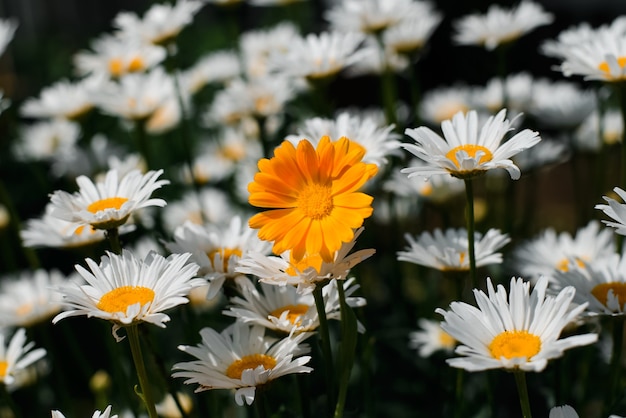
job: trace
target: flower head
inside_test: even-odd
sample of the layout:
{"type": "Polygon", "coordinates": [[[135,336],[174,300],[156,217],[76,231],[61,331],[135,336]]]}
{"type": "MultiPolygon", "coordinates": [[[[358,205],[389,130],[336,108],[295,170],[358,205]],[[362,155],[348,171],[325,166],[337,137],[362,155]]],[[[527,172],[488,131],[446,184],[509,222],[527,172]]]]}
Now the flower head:
{"type": "Polygon", "coordinates": [[[163,311],[188,302],[187,295],[192,288],[206,284],[205,279],[195,278],[198,267],[195,263],[188,263],[191,254],[174,254],[166,258],[153,252],[141,260],[128,250],[123,250],[121,255],[110,253],[102,257],[100,264],[88,258],[86,262],[89,270],[79,265],[74,266],[87,283],[83,285],[75,284],[65,286],[58,290],[64,295],[64,302],[69,309],[55,316],[53,324],[67,317],[84,315],[104,319],[113,322],[113,334],[118,340],[117,331],[121,326],[126,326],[142,322],[148,322],[163,328],[170,319],[163,311]]]}
{"type": "Polygon", "coordinates": [[[541,139],[537,132],[526,129],[520,132],[501,144],[510,128],[512,122],[504,118],[507,110],[503,109],[494,116],[490,116],[480,129],[478,125],[478,116],[476,111],[471,111],[466,114],[459,112],[450,120],[443,121],[441,125],[444,137],[440,136],[429,128],[424,126],[412,129],[406,129],[405,133],[415,140],[416,144],[403,144],[402,147],[419,158],[427,162],[427,166],[410,167],[402,170],[403,173],[408,173],[409,177],[419,174],[423,175],[448,174],[461,178],[470,178],[485,173],[488,169],[503,168],[508,171],[512,179],[518,179],[521,174],[519,168],[509,159],[514,155],[537,144],[541,139]]]}
{"type": "Polygon", "coordinates": [[[34,349],[34,342],[27,342],[25,328],[19,328],[9,340],[8,335],[4,332],[0,332],[0,382],[9,387],[17,383],[16,379],[19,373],[46,355],[46,350],[42,348],[34,349]]]}
{"type": "Polygon", "coordinates": [[[21,115],[26,117],[41,118],[58,118],[74,120],[79,118],[88,112],[94,107],[93,94],[100,86],[101,82],[95,78],[86,78],[76,82],[72,82],[65,80],[61,80],[43,89],[40,93],[39,97],[26,99],[20,109],[21,115]]]}
{"type": "Polygon", "coordinates": [[[421,318],[419,321],[420,330],[411,332],[409,335],[410,340],[409,343],[410,348],[417,349],[420,356],[425,358],[430,356],[436,351],[444,351],[451,353],[457,345],[457,341],[442,329],[439,321],[437,321],[421,318]]]}
{"type": "Polygon", "coordinates": [[[585,305],[570,308],[576,291],[573,287],[566,287],[555,296],[546,295],[547,278],[541,277],[531,293],[529,282],[525,282],[520,278],[511,278],[509,294],[501,284],[495,289],[490,279],[487,279],[487,293],[474,288],[474,294],[478,308],[463,302],[452,302],[449,312],[439,308],[435,311],[443,316],[442,329],[460,342],[455,352],[462,356],[446,360],[450,366],[472,371],[478,371],[501,368],[505,369],[540,372],[546,367],[548,360],[561,356],[565,350],[578,346],[591,344],[597,340],[598,335],[593,333],[559,338],[562,330],[585,309],[585,305]]]}
{"type": "Polygon", "coordinates": [[[149,172],[142,175],[138,170],[134,170],[119,179],[117,170],[110,170],[103,181],[93,183],[87,176],[79,176],[76,181],[79,187],[79,191],[72,194],[62,191],[57,191],[51,195],[52,215],[70,222],[74,222],[78,225],[90,225],[96,229],[112,229],[123,225],[134,211],[151,206],[165,206],[166,202],[162,199],[151,198],[152,192],[170,182],[166,180],[157,180],[163,170],[149,172]]]}
{"type": "Polygon", "coordinates": [[[198,384],[197,392],[214,389],[235,389],[235,399],[238,405],[253,404],[256,388],[287,374],[296,373],[309,373],[312,369],[304,365],[310,361],[310,356],[299,356],[309,351],[308,347],[302,346],[301,342],[312,334],[303,333],[278,340],[265,335],[265,328],[258,326],[251,326],[240,322],[236,322],[220,333],[210,328],[205,328],[200,331],[202,342],[196,346],[188,346],[182,345],[177,348],[196,358],[195,361],[178,363],[173,366],[173,377],[187,378],[186,384],[198,384]]]}
{"type": "MultiPolygon", "coordinates": [[[[96,410],[92,416],[91,418],[118,418],[118,415],[111,415],[111,411],[112,407],[110,404],[106,409],[102,411],[96,410]]],[[[65,418],[65,415],[61,412],[57,410],[53,410],[52,412],[51,410],[51,418],[65,418]]]]}
{"type": "MultiPolygon", "coordinates": [[[[595,208],[603,211],[608,216],[614,220],[612,221],[601,221],[605,224],[616,229],[615,232],[620,235],[626,235],[626,204],[620,202],[612,198],[604,196],[604,199],[609,205],[596,205],[595,208]]],[[[626,191],[616,186],[613,191],[621,198],[622,202],[626,202],[626,191]]]]}
{"type": "Polygon", "coordinates": [[[273,158],[259,160],[259,171],[248,187],[250,194],[249,201],[252,205],[271,209],[252,216],[249,223],[252,228],[259,228],[259,238],[274,242],[273,250],[277,255],[289,250],[295,260],[302,260],[306,254],[312,255],[319,254],[324,261],[331,262],[343,243],[351,242],[355,231],[372,212],[372,197],[358,191],[377,171],[375,164],[367,164],[361,161],[365,153],[365,148],[344,137],[332,143],[328,137],[323,137],[315,149],[308,140],[301,140],[296,147],[290,141],[285,141],[275,150],[273,158]]]}

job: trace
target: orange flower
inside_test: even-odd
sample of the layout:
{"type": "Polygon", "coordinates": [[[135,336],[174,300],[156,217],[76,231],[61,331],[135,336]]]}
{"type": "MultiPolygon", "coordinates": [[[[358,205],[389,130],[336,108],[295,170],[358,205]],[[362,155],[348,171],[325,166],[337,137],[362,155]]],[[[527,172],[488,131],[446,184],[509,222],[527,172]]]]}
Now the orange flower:
{"type": "Polygon", "coordinates": [[[372,197],[357,191],[378,172],[376,165],[361,162],[365,150],[362,146],[344,137],[333,143],[327,135],[320,140],[316,150],[308,140],[299,141],[297,148],[286,140],[275,150],[273,159],[260,159],[258,164],[259,170],[248,187],[250,205],[271,209],[252,216],[249,222],[251,228],[259,229],[259,237],[263,240],[274,241],[273,252],[279,254],[290,249],[295,260],[301,260],[306,255],[320,254],[324,261],[330,262],[343,243],[353,240],[354,232],[372,212],[372,197]]]}

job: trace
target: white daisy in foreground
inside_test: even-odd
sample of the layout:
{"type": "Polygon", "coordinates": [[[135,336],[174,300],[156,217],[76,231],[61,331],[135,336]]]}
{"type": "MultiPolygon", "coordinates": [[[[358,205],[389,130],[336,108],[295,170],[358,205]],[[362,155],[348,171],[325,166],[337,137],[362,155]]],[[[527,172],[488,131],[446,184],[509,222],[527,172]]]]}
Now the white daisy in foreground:
{"type": "Polygon", "coordinates": [[[86,281],[86,285],[75,284],[62,287],[59,291],[63,294],[67,310],[54,317],[53,324],[68,317],[84,315],[108,320],[113,323],[113,335],[119,341],[117,333],[120,327],[145,322],[153,324],[163,328],[170,319],[163,311],[188,302],[187,296],[191,289],[206,284],[205,280],[195,277],[199,266],[189,262],[190,254],[174,254],[166,258],[153,252],[141,259],[125,249],[119,256],[108,251],[99,264],[89,258],[85,260],[89,270],[79,265],[74,267],[86,281]]]}
{"type": "MultiPolygon", "coordinates": [[[[605,196],[602,197],[609,205],[596,205],[595,208],[603,211],[608,216],[615,221],[601,221],[611,227],[615,228],[615,233],[622,235],[626,235],[626,204],[620,202],[612,198],[605,196]]],[[[626,202],[626,191],[618,187],[616,187],[612,190],[618,195],[622,202],[626,202]]]]}
{"type": "Polygon", "coordinates": [[[494,116],[490,116],[479,130],[477,112],[472,110],[466,114],[459,112],[450,120],[443,121],[441,125],[444,137],[442,137],[427,127],[407,128],[404,132],[415,140],[415,144],[400,145],[412,154],[428,163],[426,166],[409,167],[401,170],[410,177],[420,175],[427,176],[441,174],[447,174],[464,179],[483,174],[488,170],[502,167],[508,171],[512,179],[517,180],[521,175],[519,168],[514,164],[510,157],[538,143],[541,139],[538,133],[529,129],[519,132],[502,144],[505,136],[511,129],[512,122],[504,118],[507,110],[503,109],[494,116]]]}
{"type": "Polygon", "coordinates": [[[443,316],[442,329],[460,342],[455,352],[462,356],[446,360],[450,366],[471,371],[478,371],[501,368],[515,370],[540,372],[545,368],[549,360],[560,357],[565,350],[578,346],[587,345],[596,342],[599,335],[592,333],[572,336],[559,339],[561,332],[569,324],[585,309],[586,305],[580,305],[572,308],[571,304],[576,292],[573,287],[566,287],[555,296],[546,295],[547,278],[541,277],[531,293],[529,283],[520,278],[511,278],[509,295],[502,285],[498,285],[496,290],[488,277],[487,282],[487,294],[480,290],[473,289],[478,308],[463,302],[452,302],[448,311],[439,308],[435,311],[443,316]]]}
{"type": "Polygon", "coordinates": [[[554,18],[552,14],[545,11],[541,5],[531,1],[523,0],[515,8],[505,9],[495,4],[491,5],[485,14],[472,14],[461,18],[454,23],[456,31],[453,38],[457,44],[482,46],[490,51],[502,44],[511,42],[540,26],[552,23],[554,18]]]}
{"type": "Polygon", "coordinates": [[[16,377],[19,380],[19,374],[25,369],[44,357],[46,354],[46,350],[42,348],[34,349],[34,342],[27,342],[26,333],[24,328],[18,328],[9,341],[5,332],[0,332],[0,382],[9,387],[17,383],[16,377]]]}
{"type": "MultiPolygon", "coordinates": [[[[102,411],[96,410],[92,416],[91,418],[118,418],[118,415],[111,415],[111,411],[112,407],[110,404],[106,409],[102,411]]],[[[52,412],[51,410],[51,418],[65,418],[65,415],[61,412],[57,410],[53,410],[52,412]]]]}
{"type": "MultiPolygon", "coordinates": [[[[319,327],[319,319],[314,299],[311,294],[299,294],[294,286],[278,286],[264,283],[260,283],[260,289],[256,288],[249,280],[247,285],[241,286],[241,295],[230,299],[228,310],[223,311],[224,315],[234,317],[239,321],[250,324],[257,324],[269,329],[289,334],[314,331],[319,327]]],[[[333,280],[322,289],[326,315],[328,319],[341,320],[339,294],[337,288],[340,282],[333,280]]],[[[346,294],[346,303],[353,308],[364,306],[367,301],[363,298],[350,296],[360,287],[354,284],[354,279],[349,279],[341,282],[346,294]]],[[[361,331],[365,329],[359,324],[361,331]]]]}
{"type": "Polygon", "coordinates": [[[444,351],[449,354],[453,351],[457,344],[457,341],[442,329],[441,326],[440,321],[436,321],[422,318],[419,321],[420,330],[411,332],[409,335],[409,347],[418,350],[419,355],[424,358],[430,357],[435,351],[444,351]]]}
{"type": "Polygon", "coordinates": [[[263,253],[250,251],[239,261],[239,265],[235,270],[241,273],[255,275],[262,282],[279,286],[292,285],[297,286],[298,293],[310,293],[319,284],[325,283],[332,279],[345,280],[352,268],[375,253],[375,249],[365,249],[349,254],[356,243],[356,239],[364,230],[361,228],[355,232],[353,240],[342,245],[339,251],[337,251],[332,262],[324,262],[319,254],[311,255],[305,255],[303,259],[299,261],[294,260],[289,250],[278,256],[269,256],[263,253]]]}
{"type": "Polygon", "coordinates": [[[586,264],[584,269],[579,267],[564,271],[555,271],[550,277],[550,290],[559,291],[566,286],[573,286],[576,290],[576,294],[573,300],[574,303],[586,306],[585,314],[594,315],[607,315],[620,316],[626,314],[626,278],[624,274],[626,267],[626,257],[614,254],[609,257],[592,261],[586,264]]]}
{"type": "MultiPolygon", "coordinates": [[[[444,271],[470,271],[468,247],[467,229],[448,229],[444,231],[437,229],[432,233],[424,232],[417,237],[406,234],[405,238],[410,243],[406,250],[397,252],[399,261],[406,261],[444,271]]],[[[484,235],[479,232],[475,232],[474,237],[475,247],[476,267],[502,263],[502,254],[497,252],[511,240],[508,236],[495,229],[491,229],[484,235]]]]}
{"type": "Polygon", "coordinates": [[[164,170],[152,171],[142,174],[137,170],[133,170],[120,179],[117,170],[110,170],[106,175],[104,180],[94,183],[87,176],[79,176],[76,180],[80,190],[72,194],[62,191],[56,191],[51,195],[52,215],[64,220],[77,223],[81,225],[90,225],[96,229],[112,229],[123,225],[134,211],[143,208],[153,206],[163,207],[167,204],[163,199],[151,198],[151,194],[162,186],[170,183],[168,180],[157,180],[164,170]]]}
{"type": "Polygon", "coordinates": [[[309,351],[308,347],[300,344],[312,333],[303,333],[279,340],[265,335],[265,328],[258,326],[251,326],[236,322],[220,333],[210,328],[205,328],[200,331],[202,342],[196,346],[182,346],[177,347],[198,360],[174,364],[172,377],[186,378],[185,384],[198,384],[197,392],[214,389],[235,389],[235,399],[238,405],[250,404],[254,401],[256,388],[287,374],[312,372],[312,368],[305,366],[310,360],[310,356],[301,356],[309,351]]]}
{"type": "Polygon", "coordinates": [[[31,271],[26,271],[16,275],[3,277],[0,283],[0,326],[7,327],[28,327],[48,320],[62,310],[63,306],[60,296],[54,289],[66,283],[66,277],[58,270],[47,271],[42,269],[31,271]]]}

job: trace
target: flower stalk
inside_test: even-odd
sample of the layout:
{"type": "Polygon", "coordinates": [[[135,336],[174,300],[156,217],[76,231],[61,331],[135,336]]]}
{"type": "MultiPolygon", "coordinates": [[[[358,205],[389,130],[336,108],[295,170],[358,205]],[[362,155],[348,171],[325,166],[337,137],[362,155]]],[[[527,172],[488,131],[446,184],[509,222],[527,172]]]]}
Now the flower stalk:
{"type": "Polygon", "coordinates": [[[135,391],[143,401],[150,418],[158,418],[154,401],[152,395],[151,386],[150,388],[148,377],[143,358],[140,342],[138,324],[134,324],[126,327],[132,355],[140,385],[141,392],[139,392],[136,386],[135,391]]]}

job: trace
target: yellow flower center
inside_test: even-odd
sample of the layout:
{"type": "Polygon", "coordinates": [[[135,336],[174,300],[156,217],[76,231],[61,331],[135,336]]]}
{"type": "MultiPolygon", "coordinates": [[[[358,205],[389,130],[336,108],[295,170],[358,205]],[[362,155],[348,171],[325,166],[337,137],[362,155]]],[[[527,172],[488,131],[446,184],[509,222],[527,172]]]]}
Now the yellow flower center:
{"type": "Polygon", "coordinates": [[[134,57],[129,63],[127,68],[128,72],[136,72],[140,71],[144,69],[144,63],[141,57],[134,57]]]}
{"type": "Polygon", "coordinates": [[[492,341],[488,347],[493,357],[497,359],[504,357],[507,359],[523,357],[529,359],[539,353],[541,348],[541,341],[539,337],[524,330],[520,331],[505,331],[496,336],[492,341]]]}
{"type": "MultiPolygon", "coordinates": [[[[567,258],[564,258],[558,262],[556,268],[562,272],[566,272],[570,270],[571,261],[567,258]]],[[[586,267],[584,261],[578,258],[577,257],[574,261],[577,266],[582,268],[586,267]]]]}
{"type": "Polygon", "coordinates": [[[223,264],[223,270],[228,271],[229,258],[234,255],[240,257],[242,256],[242,251],[238,248],[217,248],[207,253],[213,267],[216,268],[214,261],[216,254],[220,254],[222,256],[223,264]]]}
{"type": "Polygon", "coordinates": [[[449,335],[449,334],[442,330],[440,330],[439,337],[439,341],[442,346],[448,348],[454,347],[456,343],[456,339],[455,339],[449,335]]]}
{"type": "Polygon", "coordinates": [[[241,379],[241,376],[244,370],[255,369],[259,366],[261,366],[266,370],[272,369],[277,363],[275,358],[264,354],[250,354],[252,355],[247,355],[233,362],[227,369],[225,373],[229,378],[236,379],[241,379]]]}
{"type": "Polygon", "coordinates": [[[220,149],[219,153],[225,158],[232,161],[240,161],[244,157],[246,153],[246,149],[242,146],[238,145],[231,145],[229,146],[225,146],[220,149]]]}
{"type": "Polygon", "coordinates": [[[128,198],[118,197],[110,197],[112,198],[107,198],[96,201],[90,204],[87,208],[88,211],[95,214],[100,211],[108,209],[114,209],[119,210],[124,203],[128,201],[128,198]]]}
{"type": "MultiPolygon", "coordinates": [[[[607,74],[608,76],[610,73],[610,67],[607,61],[603,61],[598,65],[598,69],[607,74]]],[[[617,58],[617,62],[620,68],[623,69],[626,65],[626,56],[622,56],[617,58]]]]}
{"type": "Polygon", "coordinates": [[[457,113],[461,110],[464,114],[469,110],[467,106],[463,103],[459,102],[451,102],[442,105],[435,111],[434,118],[437,123],[439,123],[445,120],[450,119],[457,113]]]}
{"type": "Polygon", "coordinates": [[[312,255],[307,255],[301,260],[296,260],[290,255],[290,267],[284,271],[291,276],[297,276],[298,272],[302,272],[308,268],[313,267],[318,273],[321,269],[323,260],[320,254],[316,254],[312,255]]]}
{"type": "Polygon", "coordinates": [[[474,144],[463,144],[465,145],[458,146],[452,149],[446,154],[446,158],[450,159],[456,166],[457,168],[461,168],[459,162],[456,157],[456,153],[461,150],[465,151],[469,157],[476,159],[476,155],[480,150],[484,154],[479,158],[478,164],[482,164],[492,160],[493,156],[490,150],[483,146],[474,144]]]}
{"type": "Polygon", "coordinates": [[[304,188],[300,193],[297,200],[297,207],[303,211],[306,217],[315,220],[319,220],[329,215],[333,208],[333,200],[330,185],[325,185],[315,183],[305,186],[304,188]]]}
{"type": "Polygon", "coordinates": [[[25,303],[18,306],[15,310],[15,314],[18,316],[25,316],[32,312],[35,306],[31,303],[25,303]]]}
{"type": "Polygon", "coordinates": [[[4,378],[6,375],[6,374],[8,367],[8,362],[6,361],[0,361],[0,378],[4,378]]]}
{"type": "Polygon", "coordinates": [[[149,288],[141,286],[121,286],[123,287],[116,288],[103,295],[97,305],[98,309],[111,313],[122,312],[126,312],[128,307],[137,303],[138,303],[142,306],[153,301],[155,294],[153,290],[149,288]]]}
{"type": "Polygon", "coordinates": [[[287,318],[291,324],[298,325],[300,324],[299,318],[307,312],[310,306],[303,304],[298,304],[296,305],[289,305],[276,309],[269,313],[269,316],[272,316],[278,318],[283,314],[283,312],[287,311],[287,318]]]}
{"type": "Polygon", "coordinates": [[[109,70],[110,74],[114,77],[118,77],[122,75],[124,71],[124,67],[122,59],[118,58],[112,58],[109,62],[109,70]]]}
{"type": "Polygon", "coordinates": [[[612,282],[608,283],[602,283],[594,287],[591,291],[592,295],[599,301],[607,307],[608,293],[611,289],[616,298],[617,297],[619,305],[622,306],[626,301],[626,283],[622,282],[612,282]]]}

